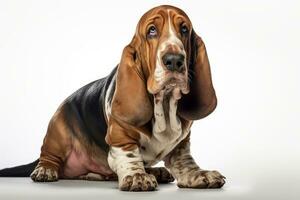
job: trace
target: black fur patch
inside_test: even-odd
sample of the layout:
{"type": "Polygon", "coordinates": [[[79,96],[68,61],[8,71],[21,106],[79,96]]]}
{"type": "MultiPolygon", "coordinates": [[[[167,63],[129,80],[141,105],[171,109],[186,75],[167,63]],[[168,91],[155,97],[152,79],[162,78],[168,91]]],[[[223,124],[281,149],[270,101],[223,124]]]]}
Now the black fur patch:
{"type": "MultiPolygon", "coordinates": [[[[81,88],[75,92],[64,101],[63,106],[63,111],[65,116],[66,122],[74,135],[77,136],[80,134],[87,138],[88,142],[93,143],[100,147],[100,148],[106,152],[109,152],[109,147],[105,140],[107,130],[107,126],[105,118],[105,95],[108,88],[117,70],[117,66],[107,77],[92,82],[81,88]]],[[[111,83],[114,84],[112,90],[109,95],[112,96],[114,92],[115,87],[115,83],[111,83]]]]}

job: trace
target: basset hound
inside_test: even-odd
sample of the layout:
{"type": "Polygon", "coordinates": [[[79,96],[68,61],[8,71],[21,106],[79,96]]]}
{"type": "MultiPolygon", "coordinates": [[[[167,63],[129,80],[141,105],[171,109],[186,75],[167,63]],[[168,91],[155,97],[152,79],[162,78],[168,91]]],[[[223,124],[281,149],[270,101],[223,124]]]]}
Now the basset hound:
{"type": "Polygon", "coordinates": [[[59,107],[50,122],[43,143],[39,160],[33,165],[35,169],[30,175],[33,181],[38,182],[56,181],[60,178],[96,180],[118,180],[120,190],[129,191],[146,191],[155,190],[159,182],[170,182],[176,179],[178,187],[185,188],[219,188],[223,186],[225,177],[217,171],[202,170],[196,163],[190,153],[190,134],[193,121],[206,117],[216,108],[217,101],[211,78],[210,67],[205,46],[202,39],[196,34],[188,17],[181,9],[172,6],[164,5],[151,9],[142,16],[137,26],[135,34],[131,42],[124,48],[120,62],[107,77],[95,81],[79,89],[65,100],[59,107]],[[150,168],[160,161],[164,161],[165,168],[150,168]]]}

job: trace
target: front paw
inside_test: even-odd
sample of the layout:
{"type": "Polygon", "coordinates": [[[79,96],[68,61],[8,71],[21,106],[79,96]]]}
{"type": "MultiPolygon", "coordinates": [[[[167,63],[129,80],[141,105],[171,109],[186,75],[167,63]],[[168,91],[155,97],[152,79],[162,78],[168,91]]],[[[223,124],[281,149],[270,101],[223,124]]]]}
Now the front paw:
{"type": "Polygon", "coordinates": [[[157,182],[155,178],[152,174],[142,173],[134,173],[136,174],[126,176],[121,180],[120,181],[119,186],[120,190],[125,191],[154,191],[157,186],[157,182]]]}
{"type": "Polygon", "coordinates": [[[183,188],[221,188],[225,183],[225,177],[217,171],[197,170],[199,171],[196,171],[188,173],[184,176],[178,179],[177,183],[178,187],[183,188]]]}

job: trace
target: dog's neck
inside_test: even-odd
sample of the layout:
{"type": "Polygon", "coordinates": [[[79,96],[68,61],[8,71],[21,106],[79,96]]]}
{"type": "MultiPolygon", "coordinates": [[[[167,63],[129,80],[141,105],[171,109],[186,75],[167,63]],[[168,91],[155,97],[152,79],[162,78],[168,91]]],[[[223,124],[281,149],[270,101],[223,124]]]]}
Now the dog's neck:
{"type": "Polygon", "coordinates": [[[167,91],[163,90],[154,96],[154,127],[153,127],[155,132],[162,132],[166,130],[168,124],[170,125],[171,129],[178,131],[178,129],[182,127],[180,121],[177,116],[177,105],[178,101],[181,97],[180,89],[178,88],[174,88],[173,90],[167,91]]]}

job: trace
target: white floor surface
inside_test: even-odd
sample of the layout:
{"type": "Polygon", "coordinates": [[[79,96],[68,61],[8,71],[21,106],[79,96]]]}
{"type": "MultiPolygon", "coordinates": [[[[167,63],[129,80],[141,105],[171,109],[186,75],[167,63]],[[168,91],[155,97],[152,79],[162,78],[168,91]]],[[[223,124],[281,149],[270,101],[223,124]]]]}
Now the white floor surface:
{"type": "Polygon", "coordinates": [[[174,199],[191,200],[195,199],[202,200],[210,199],[208,200],[220,199],[224,200],[228,199],[232,200],[236,199],[240,200],[245,199],[283,199],[288,200],[295,199],[299,199],[299,193],[297,194],[293,191],[285,190],[283,186],[282,190],[272,189],[268,186],[260,189],[254,187],[239,185],[227,184],[221,189],[178,189],[175,183],[159,185],[158,190],[153,192],[140,192],[136,193],[130,192],[122,192],[117,189],[117,182],[103,182],[68,180],[60,180],[59,182],[49,183],[34,183],[28,178],[0,178],[0,200],[19,199],[28,199],[32,200],[37,199],[42,200],[53,199],[57,200],[62,199],[66,200],[70,199],[74,200],[81,199],[91,200],[95,199],[100,200],[107,199],[111,200],[116,199],[121,199],[123,200],[136,198],[137,199],[151,199],[155,200],[162,199],[176,200],[174,199]]]}

